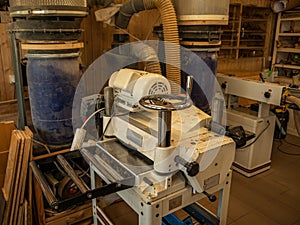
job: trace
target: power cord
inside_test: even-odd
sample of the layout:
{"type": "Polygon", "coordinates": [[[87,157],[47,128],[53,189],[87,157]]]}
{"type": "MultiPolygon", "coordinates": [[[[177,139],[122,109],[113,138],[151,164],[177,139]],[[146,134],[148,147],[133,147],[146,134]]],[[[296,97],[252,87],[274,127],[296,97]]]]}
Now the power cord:
{"type": "MultiPolygon", "coordinates": [[[[287,155],[294,156],[300,156],[300,153],[293,153],[282,150],[281,147],[283,145],[283,141],[280,140],[279,142],[281,143],[277,146],[277,150],[282,153],[287,155]]],[[[296,145],[292,143],[290,145],[298,147],[300,147],[300,146],[296,145]]],[[[290,143],[285,141],[287,145],[288,144],[290,143]]]]}
{"type": "Polygon", "coordinates": [[[262,130],[260,134],[256,136],[256,138],[250,143],[244,146],[237,148],[238,149],[244,149],[254,144],[261,136],[269,127],[270,126],[270,122],[268,120],[267,123],[266,127],[262,130]]]}

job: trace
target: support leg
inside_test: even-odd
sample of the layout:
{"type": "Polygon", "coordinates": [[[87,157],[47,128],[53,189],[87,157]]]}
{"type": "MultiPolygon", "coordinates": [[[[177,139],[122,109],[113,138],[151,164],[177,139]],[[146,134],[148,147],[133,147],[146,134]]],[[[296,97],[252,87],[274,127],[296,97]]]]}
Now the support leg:
{"type": "Polygon", "coordinates": [[[15,78],[16,94],[18,105],[18,126],[17,124],[18,129],[23,130],[24,130],[27,122],[26,121],[26,113],[24,97],[23,81],[22,77],[21,64],[20,56],[19,43],[16,38],[15,32],[11,31],[10,30],[10,35],[12,54],[12,58],[14,69],[15,78]]]}

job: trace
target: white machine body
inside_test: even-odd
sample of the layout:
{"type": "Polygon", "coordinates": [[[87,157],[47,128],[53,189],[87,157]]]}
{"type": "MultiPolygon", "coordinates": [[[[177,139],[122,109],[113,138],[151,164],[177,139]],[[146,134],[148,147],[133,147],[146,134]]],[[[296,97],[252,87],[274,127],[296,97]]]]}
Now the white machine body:
{"type": "Polygon", "coordinates": [[[115,94],[117,99],[116,100],[120,106],[126,109],[131,111],[135,111],[139,108],[138,102],[142,97],[147,95],[162,94],[171,94],[171,87],[167,79],[161,75],[138,70],[128,69],[122,69],[114,73],[113,73],[109,81],[109,86],[114,88],[115,94]]]}
{"type": "MultiPolygon", "coordinates": [[[[80,151],[89,162],[91,167],[92,188],[95,188],[95,173],[108,183],[111,179],[120,180],[126,177],[133,177],[134,187],[118,193],[122,198],[139,216],[139,224],[148,225],[162,225],[162,217],[193,203],[204,197],[209,193],[220,191],[219,211],[218,216],[221,225],[225,225],[228,205],[228,201],[231,177],[231,166],[234,159],[235,149],[235,143],[231,138],[215,133],[206,128],[212,118],[194,106],[177,111],[172,111],[170,146],[158,147],[158,124],[165,122],[159,120],[158,111],[145,110],[138,105],[139,99],[147,95],[164,94],[170,94],[170,85],[167,79],[158,74],[151,74],[141,71],[125,69],[114,73],[109,82],[109,86],[114,88],[115,98],[114,106],[116,111],[111,118],[111,122],[106,124],[110,127],[110,135],[114,134],[115,138],[105,139],[97,143],[94,149],[90,150],[84,148],[80,151]],[[185,163],[178,163],[177,156],[187,163],[194,162],[199,165],[199,172],[194,175],[190,175],[185,163]],[[150,160],[152,164],[146,164],[150,160]]],[[[100,216],[101,212],[95,199],[93,203],[94,215],[94,224],[101,220],[100,216]]]]}
{"type": "Polygon", "coordinates": [[[276,116],[270,113],[270,105],[281,105],[285,87],[277,84],[246,79],[239,78],[222,74],[217,74],[217,79],[222,88],[227,100],[227,105],[226,124],[229,126],[237,126],[241,125],[247,131],[254,133],[256,137],[248,141],[245,148],[237,149],[235,155],[235,159],[232,168],[248,177],[250,177],[267,170],[271,167],[271,156],[276,116]],[[259,105],[258,112],[237,106],[231,102],[232,96],[236,96],[258,101],[259,105]]]}

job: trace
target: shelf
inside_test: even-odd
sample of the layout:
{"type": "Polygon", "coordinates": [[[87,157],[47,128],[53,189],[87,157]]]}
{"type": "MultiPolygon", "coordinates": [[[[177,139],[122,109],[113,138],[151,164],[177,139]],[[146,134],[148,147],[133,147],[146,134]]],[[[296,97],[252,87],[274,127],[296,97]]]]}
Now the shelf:
{"type": "Polygon", "coordinates": [[[254,19],[250,19],[244,18],[243,17],[242,22],[266,22],[269,20],[265,19],[258,18],[254,19]]]}
{"type": "Polygon", "coordinates": [[[300,21],[300,17],[287,17],[285,18],[281,18],[281,21],[300,21]]]}
{"type": "Polygon", "coordinates": [[[265,31],[252,30],[248,30],[244,29],[246,30],[242,31],[242,33],[248,33],[246,34],[251,33],[251,35],[266,35],[265,31]]]}
{"type": "Polygon", "coordinates": [[[300,48],[278,48],[277,51],[279,52],[294,53],[300,53],[300,48]]]}
{"type": "Polygon", "coordinates": [[[256,50],[263,50],[264,48],[264,46],[240,46],[239,49],[246,50],[246,49],[249,50],[253,50],[251,49],[256,50]]]}
{"type": "Polygon", "coordinates": [[[279,36],[286,36],[286,37],[290,36],[293,37],[291,36],[295,37],[300,36],[300,33],[279,33],[279,36]]]}
{"type": "Polygon", "coordinates": [[[250,53],[247,57],[252,58],[259,54],[267,58],[269,55],[269,43],[265,39],[269,39],[272,27],[273,14],[270,8],[249,7],[241,3],[237,5],[231,3],[229,13],[229,25],[221,28],[222,32],[221,39],[222,41],[220,55],[224,52],[226,56],[229,52],[231,57],[237,59],[241,57],[246,57],[246,53],[250,53]]]}
{"type": "Polygon", "coordinates": [[[221,46],[220,49],[229,50],[233,50],[234,48],[234,50],[238,48],[235,46],[221,46]]]}
{"type": "Polygon", "coordinates": [[[222,29],[223,33],[234,33],[234,32],[238,33],[238,31],[236,30],[223,30],[222,29]]]}
{"type": "Polygon", "coordinates": [[[300,70],[300,66],[293,65],[287,64],[275,64],[274,66],[278,68],[279,68],[291,69],[300,70]]]}
{"type": "Polygon", "coordinates": [[[265,42],[265,40],[261,39],[242,39],[239,41],[244,42],[265,42]]]}

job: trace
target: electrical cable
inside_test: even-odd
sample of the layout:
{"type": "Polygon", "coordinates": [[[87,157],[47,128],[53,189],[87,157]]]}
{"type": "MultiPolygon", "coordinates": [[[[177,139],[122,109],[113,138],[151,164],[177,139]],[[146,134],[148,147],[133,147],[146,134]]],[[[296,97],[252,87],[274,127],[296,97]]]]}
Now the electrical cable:
{"type": "Polygon", "coordinates": [[[51,152],[48,146],[45,144],[41,142],[36,140],[37,139],[33,139],[33,142],[44,147],[49,154],[51,153],[51,152]]]}
{"type": "Polygon", "coordinates": [[[284,139],[284,141],[285,143],[293,146],[298,147],[300,148],[300,145],[295,144],[288,141],[284,139]]]}
{"type": "Polygon", "coordinates": [[[127,113],[117,114],[113,113],[110,118],[109,121],[108,121],[106,126],[102,134],[99,138],[99,140],[103,140],[103,138],[111,122],[113,117],[124,116],[124,115],[128,115],[131,113],[129,112],[125,112],[127,113]]]}
{"type": "MultiPolygon", "coordinates": [[[[280,139],[280,144],[277,146],[277,150],[282,153],[287,155],[294,156],[300,156],[300,153],[293,153],[285,151],[280,148],[283,144],[283,143],[280,139]]],[[[299,145],[298,147],[300,147],[299,145]]]]}
{"type": "Polygon", "coordinates": [[[102,109],[99,109],[93,113],[87,118],[83,124],[82,123],[81,129],[83,129],[92,117],[96,115],[98,113],[106,109],[104,108],[100,108],[102,109]]]}
{"type": "Polygon", "coordinates": [[[270,122],[268,120],[267,123],[266,127],[262,130],[260,134],[256,136],[256,138],[250,143],[244,146],[237,148],[238,149],[244,149],[254,144],[261,136],[269,127],[270,126],[270,122]]]}

